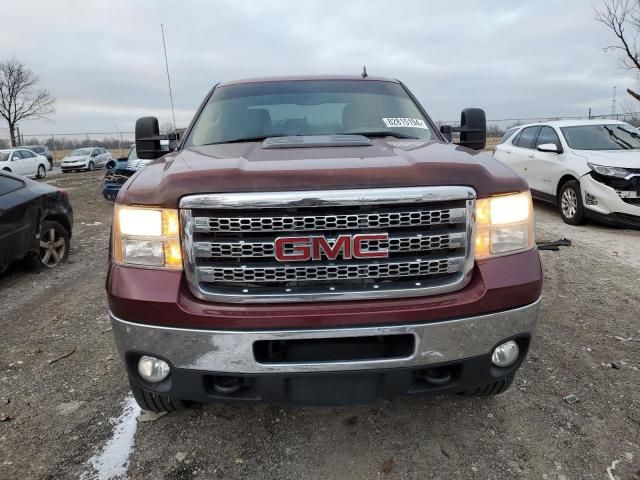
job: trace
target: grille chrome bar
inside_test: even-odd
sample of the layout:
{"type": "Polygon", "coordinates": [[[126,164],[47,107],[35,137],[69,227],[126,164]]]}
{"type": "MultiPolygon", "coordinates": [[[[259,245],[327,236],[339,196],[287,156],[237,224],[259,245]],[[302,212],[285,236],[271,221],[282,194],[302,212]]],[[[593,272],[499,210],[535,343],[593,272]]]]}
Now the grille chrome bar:
{"type": "Polygon", "coordinates": [[[396,227],[413,227],[429,225],[454,224],[464,221],[465,215],[465,208],[446,209],[384,213],[352,214],[342,215],[288,216],[250,217],[218,217],[214,218],[202,217],[194,217],[194,232],[261,232],[284,231],[308,231],[344,229],[374,229],[396,227]]]}
{"type": "Polygon", "coordinates": [[[451,186],[319,191],[214,194],[183,197],[180,201],[184,266],[189,288],[196,297],[209,301],[239,303],[270,303],[375,299],[434,295],[461,289],[470,282],[474,261],[475,226],[474,221],[475,191],[469,187],[451,186]],[[277,232],[295,232],[294,236],[322,236],[330,242],[340,235],[353,235],[358,229],[389,234],[389,241],[371,241],[368,249],[389,248],[389,259],[322,259],[303,264],[276,261],[273,249],[277,232]]]}
{"type": "MultiPolygon", "coordinates": [[[[417,252],[435,250],[464,248],[466,241],[466,232],[456,232],[452,233],[431,235],[427,234],[422,234],[391,236],[388,242],[380,241],[373,241],[365,242],[365,248],[374,250],[379,249],[388,249],[390,253],[399,252],[417,252]]],[[[229,258],[266,257],[275,257],[275,242],[245,241],[218,241],[202,242],[194,242],[193,247],[195,256],[201,258],[212,258],[225,257],[229,258]]],[[[328,237],[327,240],[333,242],[336,238],[328,237]]],[[[292,253],[290,248],[285,249],[285,253],[292,253]]]]}
{"type": "Polygon", "coordinates": [[[405,277],[413,277],[461,272],[464,266],[464,256],[451,258],[428,260],[415,259],[411,261],[385,262],[367,263],[363,264],[355,263],[330,265],[281,266],[265,267],[248,266],[236,267],[197,267],[199,281],[212,282],[241,282],[245,283],[268,282],[339,280],[364,279],[381,279],[405,277]]]}

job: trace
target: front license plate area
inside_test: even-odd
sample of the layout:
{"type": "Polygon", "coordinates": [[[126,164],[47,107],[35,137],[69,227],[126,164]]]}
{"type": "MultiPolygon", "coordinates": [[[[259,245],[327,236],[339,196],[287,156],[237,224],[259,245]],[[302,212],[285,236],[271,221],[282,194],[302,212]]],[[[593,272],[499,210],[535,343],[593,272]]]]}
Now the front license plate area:
{"type": "Polygon", "coordinates": [[[288,381],[289,402],[294,403],[312,405],[348,405],[374,402],[378,398],[380,381],[380,376],[376,374],[362,374],[358,375],[340,374],[291,377],[288,381]]]}

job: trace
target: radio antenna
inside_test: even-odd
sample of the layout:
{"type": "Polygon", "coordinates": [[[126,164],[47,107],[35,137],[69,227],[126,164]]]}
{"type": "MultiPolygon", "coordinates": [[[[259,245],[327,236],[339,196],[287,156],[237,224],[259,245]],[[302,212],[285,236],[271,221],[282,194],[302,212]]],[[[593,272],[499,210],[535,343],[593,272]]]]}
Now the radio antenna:
{"type": "Polygon", "coordinates": [[[161,22],[161,29],[164,53],[166,70],[168,83],[170,100],[172,113],[174,133],[174,136],[176,133],[176,128],[177,128],[176,124],[174,106],[170,77],[168,63],[165,40],[163,24],[161,22]]]}
{"type": "Polygon", "coordinates": [[[361,77],[364,79],[368,77],[367,70],[366,71],[366,66],[367,65],[363,66],[363,70],[361,74],[361,77]]]}

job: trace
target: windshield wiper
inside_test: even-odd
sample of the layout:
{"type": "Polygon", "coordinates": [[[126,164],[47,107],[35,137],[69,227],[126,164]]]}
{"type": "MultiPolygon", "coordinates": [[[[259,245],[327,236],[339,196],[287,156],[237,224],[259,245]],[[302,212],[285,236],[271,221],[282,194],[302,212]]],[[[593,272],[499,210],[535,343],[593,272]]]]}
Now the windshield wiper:
{"type": "Polygon", "coordinates": [[[390,131],[386,131],[374,131],[356,132],[352,132],[342,133],[338,135],[361,135],[367,137],[380,138],[389,136],[401,139],[420,139],[417,137],[397,132],[390,131]]]}
{"type": "Polygon", "coordinates": [[[627,142],[617,135],[616,135],[614,131],[606,126],[603,125],[603,128],[608,132],[611,139],[618,144],[624,148],[622,149],[631,149],[633,148],[631,144],[627,142]]]}

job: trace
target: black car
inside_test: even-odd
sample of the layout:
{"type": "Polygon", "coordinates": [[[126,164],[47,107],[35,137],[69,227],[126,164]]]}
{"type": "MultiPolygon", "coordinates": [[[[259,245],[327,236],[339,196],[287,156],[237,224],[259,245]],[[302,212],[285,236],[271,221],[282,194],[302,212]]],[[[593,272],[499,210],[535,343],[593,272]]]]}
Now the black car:
{"type": "Polygon", "coordinates": [[[53,153],[49,150],[47,146],[43,145],[32,145],[28,146],[19,147],[30,150],[39,155],[45,156],[49,163],[49,170],[52,170],[53,166],[53,153]]]}
{"type": "Polygon", "coordinates": [[[27,258],[36,269],[51,268],[67,260],[69,254],[70,242],[73,220],[73,212],[66,192],[48,185],[6,172],[0,170],[0,274],[13,262],[27,258]]]}

